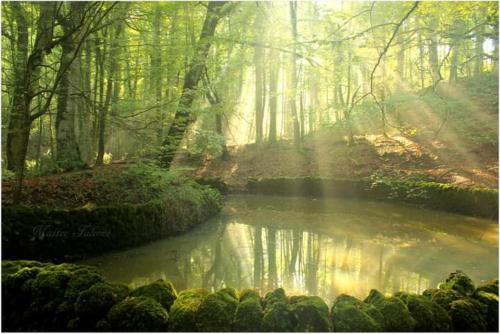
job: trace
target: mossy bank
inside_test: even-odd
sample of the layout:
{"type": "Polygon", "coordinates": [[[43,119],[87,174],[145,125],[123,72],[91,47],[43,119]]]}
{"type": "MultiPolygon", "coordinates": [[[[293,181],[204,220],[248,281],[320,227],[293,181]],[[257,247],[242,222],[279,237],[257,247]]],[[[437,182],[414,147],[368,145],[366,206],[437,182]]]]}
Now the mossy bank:
{"type": "Polygon", "coordinates": [[[415,204],[427,208],[462,214],[494,219],[498,219],[498,190],[479,188],[467,188],[433,182],[413,181],[400,181],[385,179],[360,179],[356,180],[305,177],[301,178],[287,178],[249,179],[246,189],[251,193],[293,196],[338,197],[350,197],[389,201],[397,201],[415,204]]]}
{"type": "Polygon", "coordinates": [[[157,331],[228,332],[232,331],[247,332],[319,332],[336,331],[340,332],[379,331],[498,331],[498,280],[478,287],[462,272],[454,272],[437,288],[424,291],[422,295],[400,292],[388,297],[375,289],[363,300],[344,294],[338,296],[330,308],[321,298],[314,296],[288,296],[283,289],[277,289],[261,296],[256,291],[247,289],[239,291],[229,287],[213,292],[202,289],[189,289],[178,292],[170,282],[161,280],[133,289],[125,285],[108,282],[92,267],[69,264],[54,264],[31,261],[2,261],[2,268],[2,322],[4,331],[157,331]]]}
{"type": "Polygon", "coordinates": [[[2,208],[2,249],[4,258],[26,258],[59,261],[112,250],[135,246],[158,239],[176,235],[204,222],[218,213],[223,205],[218,191],[209,186],[202,185],[190,179],[150,166],[129,166],[120,169],[96,173],[73,174],[64,179],[59,178],[56,185],[46,180],[30,187],[28,193],[24,195],[24,202],[19,205],[4,204],[2,208]]]}

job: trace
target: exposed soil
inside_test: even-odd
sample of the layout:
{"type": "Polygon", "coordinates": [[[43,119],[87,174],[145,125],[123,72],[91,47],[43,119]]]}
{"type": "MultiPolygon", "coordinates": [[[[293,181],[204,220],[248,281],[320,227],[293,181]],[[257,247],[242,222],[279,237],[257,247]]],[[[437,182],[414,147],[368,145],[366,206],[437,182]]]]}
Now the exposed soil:
{"type": "MultiPolygon", "coordinates": [[[[242,187],[250,177],[264,178],[285,176],[289,177],[302,176],[341,177],[349,178],[366,177],[376,174],[404,179],[414,179],[447,183],[464,186],[474,186],[490,188],[498,188],[498,154],[496,148],[490,147],[456,150],[437,140],[432,141],[421,138],[411,138],[400,136],[367,135],[355,137],[355,143],[349,146],[345,140],[333,140],[329,135],[320,135],[313,138],[308,138],[300,151],[295,150],[291,142],[281,142],[273,146],[265,145],[259,147],[254,144],[240,147],[229,147],[229,154],[227,158],[208,161],[193,173],[197,176],[220,176],[232,187],[242,187]]],[[[183,165],[181,160],[177,165],[183,165]]]]}

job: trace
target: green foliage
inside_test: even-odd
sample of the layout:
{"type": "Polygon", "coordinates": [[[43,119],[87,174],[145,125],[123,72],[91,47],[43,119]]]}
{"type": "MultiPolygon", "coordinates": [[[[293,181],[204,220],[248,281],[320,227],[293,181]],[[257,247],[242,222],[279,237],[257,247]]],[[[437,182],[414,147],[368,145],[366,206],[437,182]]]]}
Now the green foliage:
{"type": "Polygon", "coordinates": [[[213,131],[205,130],[195,130],[195,131],[190,142],[189,141],[188,150],[189,154],[196,158],[204,160],[210,158],[217,158],[223,153],[223,149],[225,145],[225,138],[219,134],[213,131]]]}
{"type": "Polygon", "coordinates": [[[159,303],[152,299],[147,297],[129,297],[112,307],[108,315],[108,319],[112,329],[118,331],[163,332],[167,330],[169,317],[167,312],[159,303]]]}

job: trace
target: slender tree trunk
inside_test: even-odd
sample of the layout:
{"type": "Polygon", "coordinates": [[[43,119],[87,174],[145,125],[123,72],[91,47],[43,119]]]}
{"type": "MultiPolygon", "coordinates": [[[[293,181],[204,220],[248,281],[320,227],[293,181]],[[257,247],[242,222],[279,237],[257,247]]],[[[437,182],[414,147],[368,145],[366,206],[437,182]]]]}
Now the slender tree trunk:
{"type": "Polygon", "coordinates": [[[181,95],[177,109],[172,123],[169,129],[167,137],[164,142],[164,150],[162,160],[165,166],[169,168],[173,160],[175,153],[179,147],[186,131],[190,125],[195,121],[195,117],[191,111],[191,107],[196,94],[196,88],[201,77],[211,44],[211,39],[214,35],[216,27],[223,13],[223,8],[226,2],[209,2],[207,11],[198,43],[197,43],[194,57],[185,76],[181,95]]]}
{"type": "MultiPolygon", "coordinates": [[[[483,49],[484,37],[484,25],[479,25],[476,31],[475,42],[475,56],[476,58],[474,64],[474,75],[480,75],[483,71],[483,65],[484,53],[483,49]]],[[[476,24],[479,24],[479,19],[476,19],[476,24]]]]}
{"type": "Polygon", "coordinates": [[[292,0],[289,4],[290,8],[290,17],[292,29],[293,45],[292,49],[291,64],[291,85],[289,101],[290,107],[290,113],[292,118],[293,126],[293,130],[294,144],[297,149],[300,148],[301,143],[300,136],[300,126],[298,117],[296,101],[297,87],[297,66],[296,53],[298,33],[297,30],[297,2],[292,0]]]}
{"type": "Polygon", "coordinates": [[[272,49],[270,55],[269,83],[269,133],[269,142],[274,144],[277,140],[277,101],[278,87],[279,65],[279,53],[274,49],[272,49]]]}
{"type": "Polygon", "coordinates": [[[98,128],[98,147],[96,161],[96,165],[102,165],[105,151],[105,144],[106,122],[107,114],[112,100],[113,92],[113,86],[117,84],[116,79],[116,74],[118,71],[117,55],[118,51],[118,41],[121,35],[122,29],[122,22],[118,22],[115,28],[115,32],[114,37],[111,43],[111,49],[109,53],[109,68],[106,89],[106,97],[104,103],[99,111],[98,128]]]}
{"type": "MultiPolygon", "coordinates": [[[[256,141],[257,145],[261,143],[263,139],[263,130],[264,108],[264,88],[265,90],[264,81],[264,63],[265,51],[262,46],[255,46],[254,49],[255,79],[255,119],[256,141]]],[[[257,1],[257,11],[254,26],[255,34],[257,37],[258,44],[262,44],[264,31],[264,17],[263,8],[259,8],[259,4],[257,1]]]]}

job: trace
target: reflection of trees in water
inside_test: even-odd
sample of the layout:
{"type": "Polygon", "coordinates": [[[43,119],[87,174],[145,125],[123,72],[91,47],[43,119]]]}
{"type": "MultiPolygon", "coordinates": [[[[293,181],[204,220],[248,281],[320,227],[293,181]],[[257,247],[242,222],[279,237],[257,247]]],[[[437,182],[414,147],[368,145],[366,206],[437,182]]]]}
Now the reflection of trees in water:
{"type": "Polygon", "coordinates": [[[168,273],[180,278],[180,288],[200,286],[210,289],[219,289],[225,286],[241,288],[253,287],[263,293],[281,286],[294,293],[304,293],[321,296],[330,301],[341,293],[348,293],[360,296],[367,294],[370,288],[376,288],[388,292],[406,290],[414,292],[421,291],[430,285],[429,280],[423,275],[407,270],[400,265],[399,253],[402,249],[365,240],[361,242],[351,237],[328,236],[296,229],[286,230],[258,225],[253,226],[236,224],[229,231],[226,224],[220,224],[215,236],[194,248],[175,261],[177,268],[170,268],[168,273]]]}

